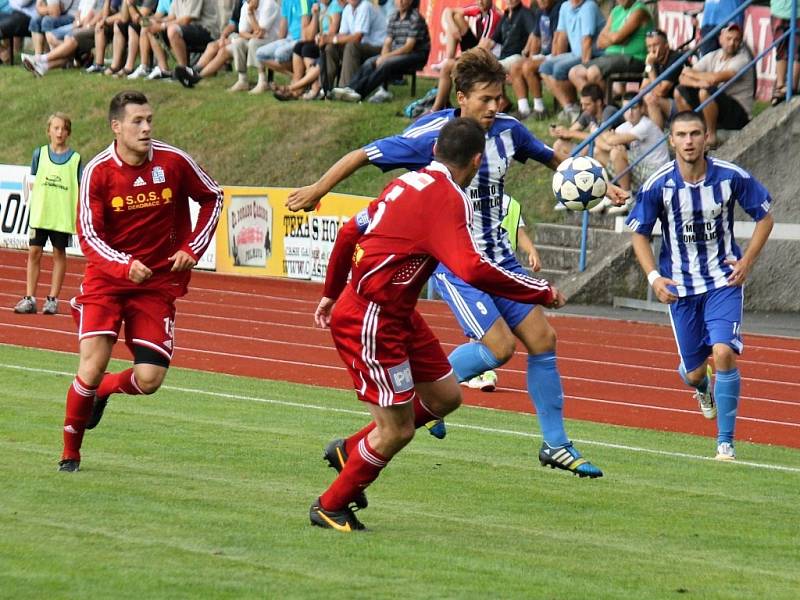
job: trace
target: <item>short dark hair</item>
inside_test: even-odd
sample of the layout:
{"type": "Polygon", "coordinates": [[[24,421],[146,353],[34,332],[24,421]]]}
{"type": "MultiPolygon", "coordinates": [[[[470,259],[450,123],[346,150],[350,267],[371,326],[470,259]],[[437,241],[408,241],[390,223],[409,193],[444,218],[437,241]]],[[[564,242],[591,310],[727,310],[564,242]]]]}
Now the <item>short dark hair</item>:
{"type": "Polygon", "coordinates": [[[452,76],[455,89],[465,94],[469,93],[477,84],[504,84],[506,77],[506,72],[503,66],[491,52],[481,47],[475,47],[461,54],[456,61],[452,76]]]}
{"type": "Polygon", "coordinates": [[[701,123],[704,132],[707,131],[707,125],[704,116],[701,112],[697,112],[690,110],[685,110],[677,113],[670,121],[670,132],[671,134],[673,125],[678,122],[688,122],[695,121],[701,123]]]}
{"type": "Polygon", "coordinates": [[[120,92],[113,97],[110,104],[108,116],[110,122],[114,120],[120,120],[124,114],[125,108],[128,104],[132,104],[141,105],[148,104],[148,100],[142,92],[128,90],[120,92]]]}
{"type": "MultiPolygon", "coordinates": [[[[625,92],[622,97],[623,102],[626,104],[632,100],[637,97],[638,93],[636,92],[625,92]]],[[[642,103],[643,102],[640,102],[636,105],[641,107],[642,103]]]]}
{"type": "Polygon", "coordinates": [[[590,97],[592,101],[604,100],[604,93],[602,88],[597,84],[591,83],[585,85],[581,90],[580,95],[583,97],[590,97]]]}
{"type": "Polygon", "coordinates": [[[462,117],[452,119],[442,127],[435,145],[435,157],[438,161],[461,168],[467,166],[475,155],[483,153],[485,146],[485,133],[477,121],[471,118],[462,117]]]}

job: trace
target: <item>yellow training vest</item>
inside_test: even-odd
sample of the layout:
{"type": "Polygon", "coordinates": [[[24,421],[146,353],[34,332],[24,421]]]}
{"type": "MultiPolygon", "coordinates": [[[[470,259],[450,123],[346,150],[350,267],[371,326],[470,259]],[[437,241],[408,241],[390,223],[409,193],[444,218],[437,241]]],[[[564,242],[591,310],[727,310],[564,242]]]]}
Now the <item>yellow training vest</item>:
{"type": "Polygon", "coordinates": [[[30,213],[29,224],[32,229],[45,229],[72,234],[76,233],[76,223],[78,195],[78,169],[80,161],[80,156],[76,151],[72,154],[65,164],[59,165],[52,162],[49,156],[49,149],[47,145],[40,148],[38,167],[30,200],[30,213]]]}

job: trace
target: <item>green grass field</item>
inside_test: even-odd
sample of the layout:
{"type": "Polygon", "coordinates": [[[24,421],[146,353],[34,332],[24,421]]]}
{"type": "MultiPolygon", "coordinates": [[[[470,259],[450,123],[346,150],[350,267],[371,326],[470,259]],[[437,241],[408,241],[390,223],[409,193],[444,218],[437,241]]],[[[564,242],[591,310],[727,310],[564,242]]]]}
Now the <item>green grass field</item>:
{"type": "Polygon", "coordinates": [[[309,526],[307,508],[334,476],[320,458],[324,444],[365,424],[366,413],[349,392],[178,369],[172,369],[164,388],[152,397],[113,397],[103,422],[85,438],[82,471],[72,474],[57,473],[64,395],[78,360],[72,355],[0,345],[0,482],[0,598],[539,598],[612,599],[689,598],[797,599],[800,588],[800,554],[797,531],[800,452],[784,448],[739,444],[737,465],[706,460],[713,444],[709,439],[574,421],[568,427],[583,452],[606,470],[606,477],[590,481],[540,467],[533,454],[540,442],[533,416],[465,407],[450,419],[449,437],[440,442],[422,432],[369,490],[370,507],[360,514],[370,532],[346,535],[309,526]]]}

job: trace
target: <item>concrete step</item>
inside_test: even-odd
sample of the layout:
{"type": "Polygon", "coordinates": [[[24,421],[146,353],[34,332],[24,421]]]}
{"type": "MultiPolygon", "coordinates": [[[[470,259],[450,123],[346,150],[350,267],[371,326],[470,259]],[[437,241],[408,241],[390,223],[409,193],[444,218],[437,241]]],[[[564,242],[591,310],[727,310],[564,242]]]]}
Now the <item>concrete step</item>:
{"type": "MultiPolygon", "coordinates": [[[[573,225],[540,223],[534,226],[535,235],[534,239],[536,245],[562,246],[573,248],[579,248],[581,239],[581,227],[573,225]]],[[[590,226],[587,235],[587,249],[591,250],[602,244],[608,235],[616,235],[614,232],[607,229],[599,229],[590,226]]]]}
{"type": "Polygon", "coordinates": [[[579,264],[580,249],[576,248],[560,246],[554,246],[536,243],[536,245],[543,267],[549,269],[554,270],[571,271],[577,269],[579,264]]]}
{"type": "MultiPolygon", "coordinates": [[[[607,215],[603,214],[599,215],[589,213],[589,230],[614,230],[615,226],[616,217],[612,215],[607,215]]],[[[563,224],[570,225],[581,227],[583,218],[583,212],[563,211],[563,224]]]]}

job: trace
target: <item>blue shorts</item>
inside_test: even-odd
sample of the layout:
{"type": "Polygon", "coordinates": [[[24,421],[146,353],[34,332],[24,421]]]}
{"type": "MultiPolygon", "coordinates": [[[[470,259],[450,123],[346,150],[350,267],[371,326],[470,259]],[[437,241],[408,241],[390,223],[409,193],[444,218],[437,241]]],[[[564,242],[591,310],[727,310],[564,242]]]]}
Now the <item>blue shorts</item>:
{"type": "Polygon", "coordinates": [[[568,79],[569,70],[573,67],[581,63],[581,57],[568,53],[557,55],[549,55],[539,67],[539,73],[543,75],[548,75],[553,77],[557,80],[563,81],[568,79]]]}
{"type": "Polygon", "coordinates": [[[712,352],[713,345],[719,343],[729,345],[738,355],[744,350],[740,331],[743,311],[743,288],[739,286],[717,288],[708,292],[682,298],[670,305],[670,317],[680,356],[686,371],[690,372],[700,367],[712,352]]]}
{"type": "MultiPolygon", "coordinates": [[[[437,291],[447,303],[459,322],[466,336],[478,340],[482,339],[488,330],[498,318],[502,317],[513,331],[536,306],[518,302],[484,292],[471,286],[455,275],[443,265],[439,265],[433,278],[437,291]]],[[[503,268],[516,273],[529,274],[513,257],[500,263],[503,268]]]]}

